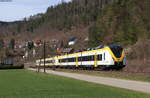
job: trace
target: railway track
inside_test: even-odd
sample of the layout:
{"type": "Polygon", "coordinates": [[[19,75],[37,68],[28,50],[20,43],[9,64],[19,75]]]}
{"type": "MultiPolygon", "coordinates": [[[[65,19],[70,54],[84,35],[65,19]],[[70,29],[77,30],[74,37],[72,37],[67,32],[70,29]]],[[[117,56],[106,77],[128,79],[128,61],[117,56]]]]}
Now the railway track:
{"type": "MultiPolygon", "coordinates": [[[[80,73],[87,74],[107,74],[105,75],[109,74],[119,76],[139,76],[150,77],[150,72],[134,72],[123,70],[111,70],[113,69],[109,70],[104,70],[106,71],[99,69],[93,69],[95,70],[89,69],[79,68],[77,69],[73,68],[75,69],[67,68],[46,68],[46,70],[52,70],[66,72],[80,73]]],[[[42,67],[39,69],[44,69],[42,67]]]]}

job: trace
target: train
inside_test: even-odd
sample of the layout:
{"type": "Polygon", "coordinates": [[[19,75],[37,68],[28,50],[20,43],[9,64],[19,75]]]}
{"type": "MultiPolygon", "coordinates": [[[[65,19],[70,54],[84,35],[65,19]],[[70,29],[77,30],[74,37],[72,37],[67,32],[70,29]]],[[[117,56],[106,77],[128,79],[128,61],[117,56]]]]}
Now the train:
{"type": "Polygon", "coordinates": [[[95,69],[103,69],[101,70],[110,69],[115,69],[119,70],[125,67],[126,65],[126,60],[125,53],[123,47],[122,47],[118,45],[107,45],[99,47],[99,48],[86,51],[79,52],[70,54],[63,55],[51,57],[50,58],[40,59],[36,60],[36,66],[44,66],[44,63],[46,67],[57,68],[78,68],[95,69]]]}

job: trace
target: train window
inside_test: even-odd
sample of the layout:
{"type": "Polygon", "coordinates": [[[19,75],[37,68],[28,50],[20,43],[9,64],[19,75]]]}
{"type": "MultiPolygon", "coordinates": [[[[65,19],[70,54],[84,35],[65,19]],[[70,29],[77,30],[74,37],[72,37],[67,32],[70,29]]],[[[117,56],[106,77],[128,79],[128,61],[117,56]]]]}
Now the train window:
{"type": "Polygon", "coordinates": [[[52,63],[55,63],[55,60],[52,60],[52,63]]]}
{"type": "Polygon", "coordinates": [[[66,62],[66,59],[62,59],[62,62],[66,62]]]}
{"type": "Polygon", "coordinates": [[[60,64],[61,63],[64,62],[69,62],[70,59],[68,58],[66,59],[59,59],[60,64]]]}
{"type": "Polygon", "coordinates": [[[59,63],[65,62],[65,59],[59,59],[59,63]]]}
{"type": "Polygon", "coordinates": [[[66,59],[62,59],[61,62],[66,62],[66,59]]]}
{"type": "Polygon", "coordinates": [[[105,59],[105,52],[104,54],[104,61],[105,59]]]}
{"type": "Polygon", "coordinates": [[[64,60],[64,62],[68,62],[68,58],[64,60]]]}
{"type": "Polygon", "coordinates": [[[78,61],[82,61],[82,57],[78,57],[78,61]]]}
{"type": "Polygon", "coordinates": [[[44,64],[44,61],[41,61],[41,64],[44,64]]]}
{"type": "Polygon", "coordinates": [[[81,61],[85,61],[86,59],[86,57],[81,57],[81,61]]]}
{"type": "Polygon", "coordinates": [[[100,60],[101,62],[102,58],[102,54],[100,54],[97,56],[97,60],[100,60]]]}
{"type": "Polygon", "coordinates": [[[78,61],[93,61],[94,60],[94,56],[93,55],[91,56],[86,56],[80,57],[79,56],[78,61]]]}
{"type": "Polygon", "coordinates": [[[48,60],[50,61],[45,61],[45,63],[53,63],[53,60],[48,60]]]}
{"type": "Polygon", "coordinates": [[[88,61],[93,61],[94,60],[94,56],[88,56],[87,59],[88,57],[88,61]]]}
{"type": "Polygon", "coordinates": [[[81,61],[85,61],[85,57],[81,57],[81,61]]]}
{"type": "Polygon", "coordinates": [[[118,58],[120,58],[122,54],[123,48],[121,46],[113,45],[109,45],[110,48],[114,55],[118,58]]]}
{"type": "Polygon", "coordinates": [[[76,60],[76,58],[72,58],[72,62],[75,62],[76,60]]]}
{"type": "Polygon", "coordinates": [[[61,63],[61,59],[59,59],[59,63],[61,63]]]}
{"type": "Polygon", "coordinates": [[[68,58],[68,62],[71,62],[71,58],[68,58]]]}
{"type": "Polygon", "coordinates": [[[68,58],[68,62],[75,62],[75,58],[68,58]]]}
{"type": "Polygon", "coordinates": [[[91,56],[91,60],[93,61],[95,57],[93,56],[95,55],[91,56]]]}

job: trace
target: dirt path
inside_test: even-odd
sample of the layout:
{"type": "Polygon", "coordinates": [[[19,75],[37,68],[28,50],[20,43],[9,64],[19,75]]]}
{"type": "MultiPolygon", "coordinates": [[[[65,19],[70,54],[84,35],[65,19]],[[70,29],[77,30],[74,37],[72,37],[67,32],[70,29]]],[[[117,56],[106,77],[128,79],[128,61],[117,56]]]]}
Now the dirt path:
{"type": "MultiPolygon", "coordinates": [[[[46,70],[46,73],[57,75],[67,77],[76,79],[90,82],[101,84],[107,85],[115,87],[124,88],[132,90],[146,93],[150,93],[150,83],[148,82],[143,82],[128,80],[119,79],[104,77],[96,76],[92,76],[79,74],[73,73],[63,72],[48,70],[46,70]]],[[[34,69],[28,69],[30,70],[37,71],[34,69]]],[[[40,71],[43,72],[43,70],[40,71]]]]}

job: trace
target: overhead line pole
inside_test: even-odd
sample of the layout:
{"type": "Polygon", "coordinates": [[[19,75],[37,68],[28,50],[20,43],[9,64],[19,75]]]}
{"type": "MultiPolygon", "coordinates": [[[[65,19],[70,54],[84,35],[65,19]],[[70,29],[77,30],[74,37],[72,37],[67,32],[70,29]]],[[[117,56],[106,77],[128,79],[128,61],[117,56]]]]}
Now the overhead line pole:
{"type": "Polygon", "coordinates": [[[46,55],[46,47],[45,42],[44,40],[43,51],[44,63],[44,73],[46,73],[45,63],[46,55]]]}
{"type": "Polygon", "coordinates": [[[40,71],[41,61],[41,57],[40,59],[39,66],[37,66],[38,70],[38,74],[40,71]]]}

